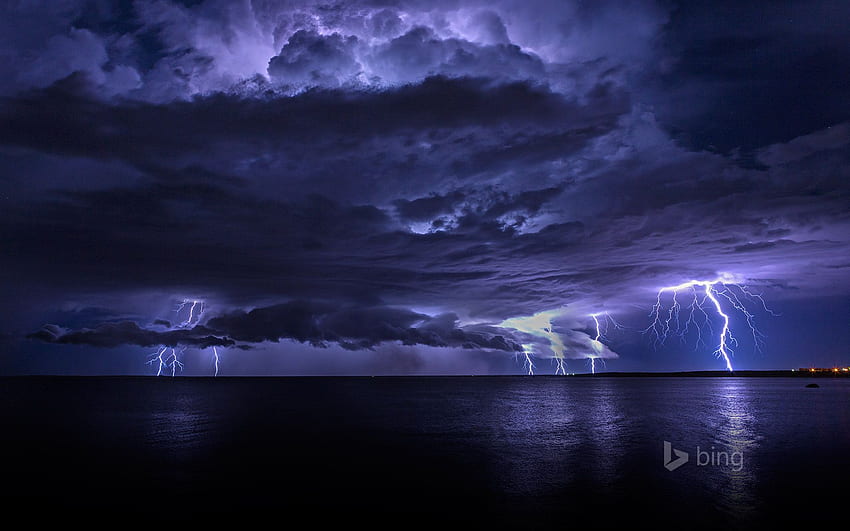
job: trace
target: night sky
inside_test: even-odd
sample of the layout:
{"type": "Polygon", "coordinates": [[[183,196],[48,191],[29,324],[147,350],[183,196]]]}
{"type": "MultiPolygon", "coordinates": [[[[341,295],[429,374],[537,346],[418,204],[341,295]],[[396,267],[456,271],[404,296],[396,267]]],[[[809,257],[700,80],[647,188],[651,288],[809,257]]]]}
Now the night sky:
{"type": "MultiPolygon", "coordinates": [[[[722,297],[737,342],[733,359],[736,370],[850,365],[850,4],[843,1],[738,2],[560,1],[555,0],[278,2],[272,1],[4,1],[0,18],[0,374],[157,374],[150,354],[175,348],[187,376],[213,374],[213,347],[221,356],[221,374],[522,374],[527,353],[539,374],[553,374],[561,357],[569,372],[588,372],[590,357],[603,358],[609,371],[723,369],[715,352],[722,321],[709,305],[700,325],[659,345],[648,328],[659,288],[694,280],[724,280],[763,298],[742,301],[764,336],[760,351],[743,315],[722,297]],[[604,323],[598,342],[592,313],[604,323]]],[[[669,292],[660,315],[668,318],[669,292]]]]}

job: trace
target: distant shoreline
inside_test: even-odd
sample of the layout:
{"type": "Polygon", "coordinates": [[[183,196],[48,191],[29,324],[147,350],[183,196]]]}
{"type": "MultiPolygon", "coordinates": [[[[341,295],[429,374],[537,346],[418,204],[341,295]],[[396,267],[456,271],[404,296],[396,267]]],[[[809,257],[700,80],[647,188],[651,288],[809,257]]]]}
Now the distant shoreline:
{"type": "Polygon", "coordinates": [[[665,372],[609,372],[593,374],[588,373],[576,374],[573,376],[588,377],[599,377],[603,376],[610,377],[791,377],[796,378],[800,377],[811,378],[846,378],[850,377],[850,373],[844,372],[811,372],[795,370],[744,370],[738,371],[713,370],[709,371],[687,371],[665,372]]]}

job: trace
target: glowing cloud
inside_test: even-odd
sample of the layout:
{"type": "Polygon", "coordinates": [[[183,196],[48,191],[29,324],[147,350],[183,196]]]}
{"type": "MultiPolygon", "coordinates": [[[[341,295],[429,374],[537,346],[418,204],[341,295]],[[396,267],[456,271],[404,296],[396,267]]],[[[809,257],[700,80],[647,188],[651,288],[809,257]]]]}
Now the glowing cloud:
{"type": "MultiPolygon", "coordinates": [[[[504,328],[510,328],[531,336],[547,340],[549,349],[556,366],[555,374],[566,374],[566,359],[590,359],[615,358],[619,357],[598,340],[579,330],[586,326],[578,319],[572,318],[566,309],[556,309],[539,312],[531,316],[510,318],[497,325],[504,328]],[[553,319],[562,321],[561,332],[555,332],[552,323],[553,319]]],[[[525,365],[529,374],[533,374],[534,365],[531,356],[545,357],[539,350],[539,344],[532,341],[524,344],[525,365]]]]}
{"type": "MultiPolygon", "coordinates": [[[[508,319],[502,322],[498,326],[517,330],[533,336],[547,339],[556,362],[556,374],[565,374],[564,352],[566,347],[561,337],[552,330],[552,319],[563,315],[563,310],[550,310],[537,313],[528,317],[517,317],[508,319]]],[[[530,356],[534,352],[533,345],[524,345],[524,353],[529,374],[533,374],[533,364],[530,356]]]]}

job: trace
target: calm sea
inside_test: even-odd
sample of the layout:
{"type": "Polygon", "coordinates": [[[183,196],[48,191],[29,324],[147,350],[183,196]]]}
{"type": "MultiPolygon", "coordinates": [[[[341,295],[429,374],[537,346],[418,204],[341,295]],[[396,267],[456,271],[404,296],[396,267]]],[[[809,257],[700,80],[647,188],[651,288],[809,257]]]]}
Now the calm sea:
{"type": "Polygon", "coordinates": [[[340,521],[398,528],[429,523],[480,528],[556,528],[649,524],[690,528],[746,527],[770,521],[847,520],[847,483],[850,479],[850,381],[837,379],[747,378],[396,377],[392,378],[0,378],[0,448],[2,452],[3,514],[27,514],[34,518],[95,518],[266,521],[282,528],[303,516],[313,525],[340,521]],[[688,453],[688,460],[671,471],[664,467],[664,440],[671,444],[670,468],[684,460],[672,450],[688,453]],[[821,386],[817,389],[804,388],[812,380],[821,386]]]}

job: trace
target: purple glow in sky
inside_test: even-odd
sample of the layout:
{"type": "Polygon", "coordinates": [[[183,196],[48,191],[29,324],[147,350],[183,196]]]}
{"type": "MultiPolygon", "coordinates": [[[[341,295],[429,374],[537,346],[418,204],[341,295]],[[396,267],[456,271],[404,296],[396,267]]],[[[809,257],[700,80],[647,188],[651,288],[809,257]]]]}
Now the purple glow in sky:
{"type": "Polygon", "coordinates": [[[0,214],[0,312],[0,373],[139,373],[230,374],[522,373],[534,364],[537,372],[583,372],[607,358],[610,370],[715,369],[718,362],[738,369],[850,364],[845,346],[850,337],[850,96],[845,77],[850,58],[845,42],[850,9],[827,2],[789,2],[770,10],[724,2],[432,1],[268,2],[241,0],[98,2],[22,2],[0,8],[0,214]],[[655,345],[640,329],[667,330],[672,295],[682,307],[703,296],[696,308],[703,341],[694,346],[696,324],[684,332],[687,341],[655,345]],[[708,283],[725,272],[765,300],[778,316],[765,319],[731,283],[708,283]],[[603,339],[589,316],[603,316],[615,329],[603,339]],[[743,334],[755,317],[764,336],[743,334]]]}

